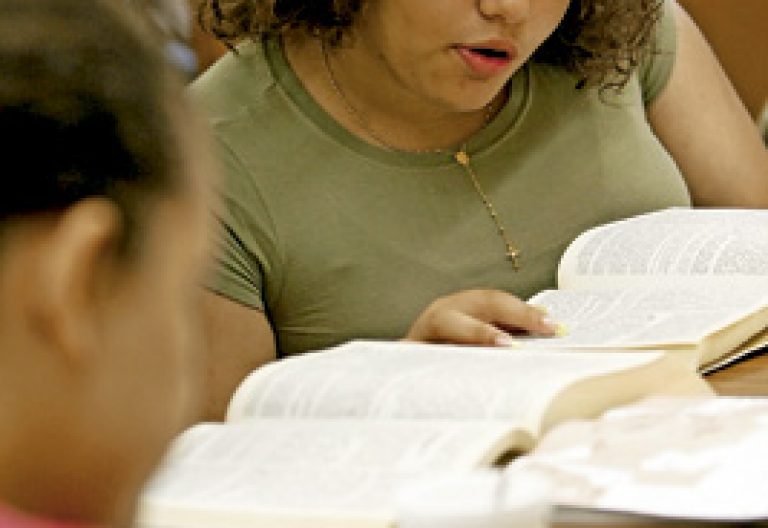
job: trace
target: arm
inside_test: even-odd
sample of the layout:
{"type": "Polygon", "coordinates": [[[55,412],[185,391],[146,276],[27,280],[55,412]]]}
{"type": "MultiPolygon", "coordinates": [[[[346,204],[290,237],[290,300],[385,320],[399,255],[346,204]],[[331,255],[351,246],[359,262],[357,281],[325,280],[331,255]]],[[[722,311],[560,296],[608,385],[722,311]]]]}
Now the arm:
{"type": "Polygon", "coordinates": [[[232,394],[243,378],[256,368],[276,359],[276,348],[273,330],[264,313],[237,303],[210,291],[205,291],[203,303],[203,325],[205,336],[207,359],[207,397],[204,420],[222,420],[232,394]]]}
{"type": "Polygon", "coordinates": [[[676,8],[676,18],[678,41],[678,53],[669,83],[649,108],[649,120],[656,134],[674,158],[684,176],[695,206],[723,206],[768,207],[768,152],[762,142],[755,125],[698,28],[682,8],[676,8]]]}

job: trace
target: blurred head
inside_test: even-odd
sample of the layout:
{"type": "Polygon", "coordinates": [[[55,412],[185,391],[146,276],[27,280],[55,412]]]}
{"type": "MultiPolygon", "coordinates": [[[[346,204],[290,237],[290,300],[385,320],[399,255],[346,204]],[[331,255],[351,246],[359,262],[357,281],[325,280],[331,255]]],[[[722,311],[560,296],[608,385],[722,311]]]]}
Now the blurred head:
{"type": "Polygon", "coordinates": [[[208,157],[199,128],[187,111],[180,86],[161,55],[119,3],[97,0],[3,0],[0,4],[0,131],[3,168],[0,179],[0,394],[0,499],[30,511],[63,518],[110,523],[129,514],[140,485],[159,459],[169,439],[197,412],[197,394],[200,377],[193,307],[208,245],[208,157]]]}
{"type": "Polygon", "coordinates": [[[166,58],[188,78],[192,78],[198,73],[198,59],[194,48],[192,18],[189,4],[189,0],[124,0],[136,11],[143,14],[159,35],[166,58]]]}

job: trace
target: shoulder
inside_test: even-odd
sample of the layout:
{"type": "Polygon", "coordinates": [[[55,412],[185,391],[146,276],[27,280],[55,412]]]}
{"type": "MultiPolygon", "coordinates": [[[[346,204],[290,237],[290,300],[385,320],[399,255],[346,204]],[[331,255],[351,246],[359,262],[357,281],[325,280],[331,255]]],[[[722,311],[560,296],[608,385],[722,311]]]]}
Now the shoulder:
{"type": "Polygon", "coordinates": [[[639,67],[638,75],[642,87],[644,104],[649,105],[663,91],[671,76],[677,53],[677,39],[676,16],[677,5],[675,0],[664,0],[659,18],[657,22],[649,52],[639,67]]]}
{"type": "Polygon", "coordinates": [[[256,107],[263,103],[264,96],[275,87],[276,83],[267,60],[262,43],[249,41],[240,45],[237,49],[226,54],[191,84],[188,90],[191,98],[205,113],[215,126],[217,121],[232,119],[244,109],[250,107],[256,107]]]}
{"type": "MultiPolygon", "coordinates": [[[[649,33],[646,51],[640,54],[639,63],[635,64],[634,72],[624,87],[617,91],[610,89],[603,91],[598,100],[627,103],[626,102],[636,103],[639,99],[646,108],[662,92],[670,80],[677,56],[678,38],[676,19],[677,5],[675,0],[661,0],[659,10],[653,18],[647,21],[653,24],[653,29],[649,33]]],[[[597,93],[600,88],[592,88],[584,90],[574,90],[580,79],[578,74],[568,71],[561,66],[544,64],[533,60],[530,64],[535,76],[546,78],[546,82],[538,82],[537,91],[544,92],[564,93],[571,97],[578,93],[597,93]]]]}

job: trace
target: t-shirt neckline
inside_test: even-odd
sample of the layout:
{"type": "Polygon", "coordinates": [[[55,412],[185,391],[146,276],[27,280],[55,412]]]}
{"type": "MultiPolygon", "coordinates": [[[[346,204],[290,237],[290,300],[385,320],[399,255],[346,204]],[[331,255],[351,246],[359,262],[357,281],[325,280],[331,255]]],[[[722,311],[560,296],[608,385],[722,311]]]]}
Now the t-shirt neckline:
{"type": "MultiPolygon", "coordinates": [[[[276,82],[302,113],[324,132],[346,147],[365,157],[372,158],[385,164],[416,167],[441,166],[455,163],[448,151],[442,152],[419,153],[386,149],[371,144],[356,136],[340,124],[322,108],[308,92],[287,61],[279,38],[265,38],[261,43],[268,66],[276,82]]],[[[512,78],[506,104],[489,123],[466,142],[466,149],[470,155],[476,156],[498,142],[514,128],[525,108],[530,90],[530,73],[526,63],[512,78]]]]}

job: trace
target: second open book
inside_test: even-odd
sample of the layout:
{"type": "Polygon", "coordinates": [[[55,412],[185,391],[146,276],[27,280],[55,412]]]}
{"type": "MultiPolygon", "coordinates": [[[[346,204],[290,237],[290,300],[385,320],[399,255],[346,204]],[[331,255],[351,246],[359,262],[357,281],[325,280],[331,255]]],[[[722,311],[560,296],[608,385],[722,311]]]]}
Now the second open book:
{"type": "Polygon", "coordinates": [[[569,419],[594,417],[604,410],[652,394],[710,395],[709,387],[694,370],[690,353],[646,352],[642,353],[558,351],[530,351],[359,341],[325,351],[282,360],[255,371],[242,384],[232,400],[226,424],[201,424],[186,432],[177,442],[165,467],[144,496],[140,525],[155,528],[231,528],[263,526],[319,527],[326,526],[394,526],[393,494],[411,477],[440,472],[466,471],[501,462],[508,453],[528,450],[552,425],[569,419]]]}
{"type": "Polygon", "coordinates": [[[569,334],[562,338],[526,341],[525,346],[578,348],[695,349],[700,369],[710,369],[764,344],[768,339],[764,332],[768,322],[768,210],[708,209],[682,209],[670,209],[600,226],[584,233],[571,244],[561,259],[558,275],[558,289],[541,292],[528,301],[547,307],[552,318],[565,324],[569,334]]]}

